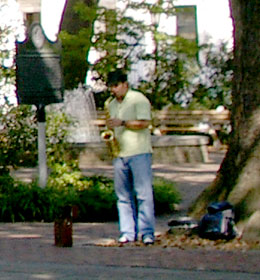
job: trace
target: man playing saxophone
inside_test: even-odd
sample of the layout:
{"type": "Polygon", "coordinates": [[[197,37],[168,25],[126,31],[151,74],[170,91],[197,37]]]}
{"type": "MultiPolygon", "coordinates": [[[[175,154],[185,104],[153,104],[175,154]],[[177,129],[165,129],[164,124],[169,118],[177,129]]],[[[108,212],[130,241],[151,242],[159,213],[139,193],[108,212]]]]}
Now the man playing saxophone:
{"type": "Polygon", "coordinates": [[[151,137],[149,127],[151,120],[151,106],[149,100],[140,92],[130,89],[127,80],[127,76],[121,69],[117,69],[116,71],[109,73],[107,84],[114,98],[108,105],[109,113],[110,117],[107,121],[107,127],[113,130],[119,146],[119,155],[113,160],[114,170],[114,184],[117,197],[117,204],[119,216],[119,225],[121,235],[118,242],[122,243],[133,242],[140,236],[144,244],[154,244],[154,204],[152,184],[152,152],[151,137]],[[136,199],[138,205],[135,204],[135,195],[136,199]]]}

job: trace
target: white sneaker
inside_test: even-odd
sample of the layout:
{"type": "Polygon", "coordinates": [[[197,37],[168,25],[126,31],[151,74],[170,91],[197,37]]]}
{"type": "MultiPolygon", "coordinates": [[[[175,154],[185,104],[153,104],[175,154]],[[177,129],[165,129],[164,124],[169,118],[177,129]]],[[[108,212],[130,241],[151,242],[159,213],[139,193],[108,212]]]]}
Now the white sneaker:
{"type": "Polygon", "coordinates": [[[118,242],[124,244],[130,242],[132,241],[128,240],[128,238],[126,236],[122,235],[118,240],[118,242]]]}
{"type": "Polygon", "coordinates": [[[150,236],[145,236],[143,239],[143,243],[146,245],[150,245],[154,244],[154,239],[150,236]]]}

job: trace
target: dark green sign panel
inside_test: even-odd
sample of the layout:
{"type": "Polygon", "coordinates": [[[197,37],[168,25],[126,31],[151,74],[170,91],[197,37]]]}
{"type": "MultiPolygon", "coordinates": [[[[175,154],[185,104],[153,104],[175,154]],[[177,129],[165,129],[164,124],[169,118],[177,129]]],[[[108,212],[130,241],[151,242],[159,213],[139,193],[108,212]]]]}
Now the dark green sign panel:
{"type": "Polygon", "coordinates": [[[61,102],[63,101],[63,91],[64,91],[62,70],[61,63],[61,46],[58,42],[52,43],[47,40],[39,23],[33,23],[29,31],[29,37],[24,43],[17,43],[16,68],[16,80],[17,96],[19,104],[33,104],[37,105],[41,104],[44,105],[61,102]]]}

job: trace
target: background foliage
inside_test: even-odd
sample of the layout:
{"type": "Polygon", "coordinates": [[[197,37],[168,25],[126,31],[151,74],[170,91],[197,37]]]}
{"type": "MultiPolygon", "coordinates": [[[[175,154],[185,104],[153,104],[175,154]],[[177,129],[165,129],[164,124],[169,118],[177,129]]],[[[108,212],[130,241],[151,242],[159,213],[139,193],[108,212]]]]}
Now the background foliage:
{"type": "Polygon", "coordinates": [[[2,172],[7,171],[8,173],[8,167],[16,168],[18,166],[29,166],[36,163],[37,153],[37,125],[36,120],[35,111],[32,106],[9,106],[7,111],[5,107],[1,107],[0,112],[0,122],[2,126],[0,133],[0,165],[2,169],[2,172]]]}
{"type": "MultiPolygon", "coordinates": [[[[96,15],[96,1],[87,1],[89,4],[85,4],[86,1],[79,0],[81,1],[71,1],[72,5],[71,9],[71,15],[64,19],[65,21],[62,27],[62,31],[60,32],[59,36],[62,42],[62,61],[64,76],[65,85],[66,89],[72,89],[77,87],[80,83],[83,84],[85,83],[86,74],[88,69],[87,54],[91,44],[92,30],[92,25],[95,19],[96,15]],[[75,26],[72,27],[71,20],[74,20],[75,26]],[[65,23],[67,19],[68,23],[65,23]]],[[[71,5],[69,2],[68,5],[71,5]]]]}
{"type": "MultiPolygon", "coordinates": [[[[126,7],[135,10],[142,9],[152,15],[152,21],[149,25],[125,15],[123,11],[101,8],[94,5],[87,5],[79,0],[74,10],[82,20],[87,19],[93,24],[87,28],[83,28],[72,37],[64,32],[61,36],[63,42],[65,62],[72,67],[65,68],[74,78],[68,80],[65,76],[66,85],[73,81],[83,81],[82,70],[80,75],[77,74],[79,67],[74,67],[73,62],[77,63],[74,53],[78,50],[79,45],[82,40],[81,32],[87,36],[84,40],[90,40],[84,42],[86,48],[81,48],[79,54],[86,50],[86,55],[90,49],[98,50],[101,56],[96,63],[86,65],[86,70],[91,70],[95,75],[95,80],[106,81],[108,73],[118,67],[129,69],[140,60],[149,62],[149,77],[139,81],[134,87],[144,92],[150,100],[154,109],[160,109],[167,105],[179,105],[183,107],[213,109],[220,105],[230,108],[231,102],[232,57],[231,50],[228,50],[225,43],[216,49],[213,45],[206,45],[200,46],[194,41],[169,35],[163,32],[159,31],[156,19],[162,12],[172,16],[176,13],[172,1],[156,1],[155,5],[145,1],[135,4],[131,1],[125,1],[126,7]],[[152,40],[154,44],[154,52],[147,54],[144,50],[144,34],[152,34],[152,40]],[[107,27],[93,34],[94,19],[107,27]]],[[[94,93],[98,109],[102,107],[109,94],[106,90],[94,93]]]]}
{"type": "MultiPolygon", "coordinates": [[[[61,112],[53,112],[47,114],[47,125],[46,129],[47,153],[48,165],[51,172],[49,176],[47,185],[43,190],[38,186],[37,180],[30,184],[17,181],[12,178],[9,173],[9,167],[16,168],[20,166],[35,166],[37,163],[37,125],[34,106],[25,105],[17,107],[11,107],[7,114],[2,114],[0,120],[4,125],[4,129],[1,134],[1,142],[0,157],[2,169],[0,176],[0,221],[6,222],[27,221],[42,221],[49,222],[62,215],[64,208],[68,206],[77,206],[79,210],[79,214],[76,221],[104,221],[117,219],[116,199],[113,186],[113,180],[99,176],[85,177],[79,168],[77,159],[74,155],[71,145],[67,142],[68,130],[68,126],[71,122],[65,114],[61,112]]],[[[174,207],[180,200],[180,195],[176,190],[173,183],[168,181],[156,179],[154,183],[155,202],[157,214],[170,213],[174,211],[174,207]]]]}
{"type": "MultiPolygon", "coordinates": [[[[10,167],[15,168],[22,166],[36,166],[38,157],[37,144],[37,137],[38,131],[37,122],[36,107],[29,105],[20,105],[18,106],[9,106],[1,107],[0,114],[0,123],[2,124],[2,128],[0,132],[0,165],[2,169],[2,172],[9,172],[10,167]]],[[[67,142],[68,128],[72,121],[62,112],[51,113],[47,113],[46,128],[46,146],[48,162],[49,166],[55,163],[63,162],[69,159],[72,151],[70,148],[71,144],[67,142]]]]}
{"type": "MultiPolygon", "coordinates": [[[[15,180],[9,175],[0,176],[0,222],[7,222],[30,221],[38,221],[51,222],[60,217],[64,214],[64,210],[69,206],[77,206],[78,210],[78,216],[73,220],[79,222],[102,222],[106,221],[117,220],[117,216],[116,197],[114,191],[112,180],[104,177],[99,176],[85,177],[81,174],[65,166],[56,167],[51,175],[47,187],[43,188],[38,187],[36,183],[27,184],[15,180]]],[[[176,204],[180,203],[180,196],[172,182],[160,179],[154,180],[155,209],[157,215],[168,213],[173,213],[176,204]]]]}

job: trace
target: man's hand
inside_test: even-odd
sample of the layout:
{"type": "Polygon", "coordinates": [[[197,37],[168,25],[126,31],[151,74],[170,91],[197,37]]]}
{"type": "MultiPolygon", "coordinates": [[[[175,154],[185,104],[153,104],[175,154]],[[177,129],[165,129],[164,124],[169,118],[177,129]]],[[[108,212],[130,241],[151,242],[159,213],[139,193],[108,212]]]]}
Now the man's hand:
{"type": "Polygon", "coordinates": [[[122,125],[122,120],[115,118],[111,118],[109,119],[108,119],[106,123],[108,128],[111,129],[116,128],[114,127],[118,127],[122,125]]]}

